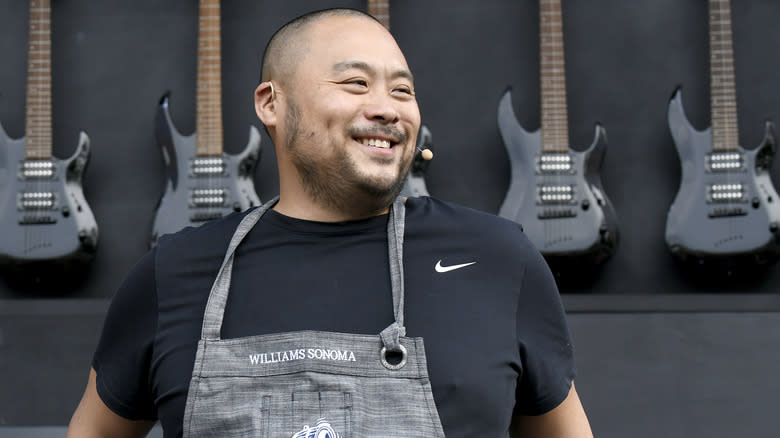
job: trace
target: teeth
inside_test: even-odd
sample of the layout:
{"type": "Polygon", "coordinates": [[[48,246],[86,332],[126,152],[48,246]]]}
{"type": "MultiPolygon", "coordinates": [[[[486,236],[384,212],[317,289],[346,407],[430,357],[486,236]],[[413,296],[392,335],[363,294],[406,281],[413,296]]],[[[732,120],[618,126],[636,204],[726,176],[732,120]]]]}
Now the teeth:
{"type": "Polygon", "coordinates": [[[377,139],[367,139],[365,138],[360,141],[364,144],[364,145],[387,149],[390,148],[390,142],[385,140],[377,139]]]}

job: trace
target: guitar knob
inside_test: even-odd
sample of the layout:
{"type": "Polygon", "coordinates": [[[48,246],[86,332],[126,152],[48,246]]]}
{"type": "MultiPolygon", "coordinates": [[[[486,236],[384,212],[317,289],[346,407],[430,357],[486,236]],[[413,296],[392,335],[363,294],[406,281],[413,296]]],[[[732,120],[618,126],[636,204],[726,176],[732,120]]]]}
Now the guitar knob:
{"type": "Polygon", "coordinates": [[[237,202],[233,204],[233,208],[234,212],[239,212],[241,211],[241,207],[239,203],[237,202]]]}
{"type": "Polygon", "coordinates": [[[64,217],[69,217],[70,213],[70,210],[68,206],[63,206],[61,210],[62,213],[64,217]]]}
{"type": "Polygon", "coordinates": [[[752,200],[752,205],[754,209],[759,207],[760,205],[760,200],[758,197],[754,197],[752,200]]]}
{"type": "Polygon", "coordinates": [[[590,202],[588,199],[584,199],[581,204],[582,209],[584,210],[588,210],[590,206],[590,202]]]}

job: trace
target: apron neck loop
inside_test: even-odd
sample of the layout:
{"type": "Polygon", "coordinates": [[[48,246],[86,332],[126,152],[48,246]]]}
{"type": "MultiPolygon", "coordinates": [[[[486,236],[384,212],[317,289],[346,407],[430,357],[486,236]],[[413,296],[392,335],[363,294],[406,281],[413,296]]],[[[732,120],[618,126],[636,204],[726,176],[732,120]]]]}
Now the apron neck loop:
{"type": "Polygon", "coordinates": [[[400,337],[405,336],[404,317],[404,289],[403,266],[403,244],[405,221],[405,211],[404,198],[399,196],[395,201],[390,210],[387,229],[391,282],[395,321],[381,332],[380,336],[385,347],[388,351],[397,352],[401,351],[400,337]]]}

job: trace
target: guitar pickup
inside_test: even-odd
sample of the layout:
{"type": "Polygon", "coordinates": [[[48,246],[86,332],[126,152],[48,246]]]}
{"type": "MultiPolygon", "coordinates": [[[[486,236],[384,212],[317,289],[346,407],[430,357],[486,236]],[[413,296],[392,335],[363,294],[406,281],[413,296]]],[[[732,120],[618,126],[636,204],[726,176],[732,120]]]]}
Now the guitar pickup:
{"type": "Polygon", "coordinates": [[[193,207],[203,208],[216,207],[222,207],[226,205],[227,197],[227,191],[224,189],[195,189],[191,191],[190,198],[190,205],[193,207]]]}
{"type": "Polygon", "coordinates": [[[706,162],[707,170],[711,172],[745,171],[744,163],[744,159],[741,153],[735,152],[715,152],[707,155],[706,158],[706,162]]]}
{"type": "Polygon", "coordinates": [[[22,180],[31,180],[54,179],[57,171],[55,163],[49,160],[25,160],[21,162],[19,169],[19,178],[22,180]]]}
{"type": "Polygon", "coordinates": [[[23,192],[18,194],[17,203],[17,208],[21,211],[38,211],[53,210],[57,208],[56,197],[53,192],[23,192]]]}
{"type": "Polygon", "coordinates": [[[708,193],[708,203],[724,203],[743,202],[747,202],[745,186],[741,183],[729,183],[727,184],[716,184],[710,185],[708,193]]]}
{"type": "Polygon", "coordinates": [[[543,174],[559,174],[564,173],[568,174],[574,172],[574,159],[570,154],[564,153],[546,153],[538,156],[537,163],[537,172],[543,174]]]}
{"type": "Polygon", "coordinates": [[[222,157],[207,157],[205,158],[196,158],[191,161],[190,166],[192,176],[199,177],[221,176],[226,175],[227,166],[222,157]]]}
{"type": "Polygon", "coordinates": [[[537,204],[547,205],[548,204],[575,204],[574,191],[574,186],[570,185],[539,185],[537,191],[537,204]]]}

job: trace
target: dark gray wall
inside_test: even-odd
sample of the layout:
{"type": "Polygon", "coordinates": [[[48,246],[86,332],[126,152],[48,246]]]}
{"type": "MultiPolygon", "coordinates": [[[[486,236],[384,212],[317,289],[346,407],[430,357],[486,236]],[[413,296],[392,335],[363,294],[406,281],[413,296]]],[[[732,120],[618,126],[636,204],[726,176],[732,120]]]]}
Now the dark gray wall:
{"type": "MultiPolygon", "coordinates": [[[[700,130],[709,124],[709,99],[707,17],[705,0],[563,0],[570,134],[575,149],[589,145],[597,120],[605,125],[610,139],[601,179],[619,215],[622,237],[620,248],[592,282],[563,288],[564,300],[571,313],[581,372],[578,384],[596,430],[603,436],[725,436],[722,431],[757,429],[751,435],[768,435],[779,426],[776,416],[765,410],[774,403],[778,381],[771,364],[777,364],[778,314],[765,311],[780,311],[780,266],[761,276],[735,282],[699,283],[685,276],[668,254],[662,239],[666,213],[679,184],[679,163],[666,123],[666,104],[675,87],[683,85],[686,114],[700,130]]],[[[105,304],[134,262],[146,251],[155,205],[163,187],[163,164],[154,136],[154,119],[160,97],[170,91],[172,117],[181,133],[194,131],[197,2],[193,0],[149,0],[123,1],[53,0],[53,83],[55,156],[70,156],[82,128],[92,137],[93,153],[84,180],[84,192],[98,220],[101,233],[97,257],[80,280],[56,288],[0,283],[0,425],[64,425],[80,395],[105,304]]],[[[538,6],[535,0],[429,1],[396,0],[391,7],[393,30],[415,74],[423,120],[433,133],[436,155],[428,170],[428,188],[436,196],[495,214],[509,184],[509,165],[496,125],[496,106],[504,90],[511,86],[518,120],[529,131],[539,126],[538,6]]],[[[328,6],[364,8],[365,0],[266,1],[232,0],[223,2],[223,109],[226,151],[235,153],[244,148],[250,124],[260,127],[252,108],[252,95],[259,73],[259,56],[273,29],[300,13],[328,6]]],[[[773,55],[780,42],[780,1],[733,1],[733,13],[741,144],[750,148],[760,143],[764,119],[780,120],[780,90],[776,87],[778,62],[773,55]]],[[[23,137],[28,3],[21,0],[0,0],[0,122],[12,137],[23,137]]],[[[273,147],[264,135],[262,159],[255,176],[256,190],[263,200],[278,193],[273,147]]],[[[780,163],[773,164],[773,180],[780,181],[780,163]]]]}
{"type": "MultiPolygon", "coordinates": [[[[771,293],[780,285],[780,268],[746,282],[698,283],[690,280],[674,263],[663,242],[665,216],[679,184],[679,162],[666,123],[666,104],[676,86],[683,85],[685,108],[693,124],[703,130],[709,123],[709,93],[707,13],[705,0],[594,0],[586,2],[563,2],[570,131],[573,147],[582,149],[592,141],[594,122],[601,121],[608,131],[609,145],[602,173],[605,189],[618,213],[623,238],[617,252],[593,282],[567,286],[562,292],[597,292],[606,294],[771,293]]],[[[163,163],[154,135],[154,119],[160,97],[170,91],[172,116],[178,129],[187,135],[194,130],[195,68],[197,28],[197,2],[193,0],[139,0],[132,2],[75,0],[53,1],[53,78],[55,154],[63,158],[72,154],[81,128],[92,137],[93,155],[84,179],[84,192],[96,215],[101,233],[97,257],[81,283],[59,288],[19,288],[0,282],[0,297],[109,297],[135,260],[147,249],[153,213],[163,187],[163,163]]],[[[433,133],[436,155],[428,170],[428,186],[433,195],[495,214],[509,184],[509,162],[496,125],[496,104],[506,88],[512,86],[517,119],[529,131],[539,126],[538,6],[534,0],[431,1],[395,1],[391,6],[393,29],[415,74],[423,120],[433,133]]],[[[233,0],[223,4],[223,109],[226,151],[236,153],[244,148],[250,124],[260,126],[252,108],[252,93],[259,75],[259,57],[271,32],[293,16],[312,9],[336,5],[363,8],[363,0],[289,2],[233,0]]],[[[733,4],[739,112],[742,144],[752,148],[762,140],[764,119],[779,119],[780,95],[774,75],[778,62],[771,56],[780,41],[780,2],[755,0],[733,4]]],[[[28,5],[22,0],[0,0],[0,53],[4,54],[0,76],[0,122],[12,137],[23,137],[28,5]]],[[[261,163],[255,175],[256,189],[263,200],[278,193],[273,146],[264,134],[261,163]]],[[[780,164],[775,163],[771,174],[778,181],[780,164]]]]}

